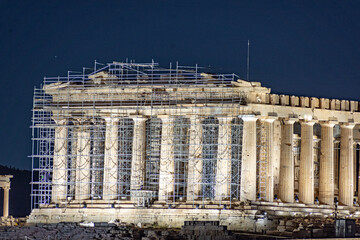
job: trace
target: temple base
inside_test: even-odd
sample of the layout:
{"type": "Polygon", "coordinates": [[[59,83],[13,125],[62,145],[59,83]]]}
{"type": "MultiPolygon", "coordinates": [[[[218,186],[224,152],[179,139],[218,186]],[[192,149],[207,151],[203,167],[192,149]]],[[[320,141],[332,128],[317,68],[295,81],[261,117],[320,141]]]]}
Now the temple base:
{"type": "MultiPolygon", "coordinates": [[[[308,205],[297,203],[292,204],[276,202],[254,202],[248,205],[242,203],[229,205],[224,202],[214,204],[205,204],[199,201],[192,204],[181,203],[169,204],[154,202],[150,208],[145,208],[135,207],[130,201],[127,203],[90,203],[85,205],[79,203],[69,204],[65,207],[59,204],[57,209],[55,205],[42,206],[40,209],[34,209],[28,219],[27,224],[44,223],[73,222],[91,221],[92,222],[103,222],[118,221],[122,223],[141,225],[151,225],[169,228],[180,228],[184,225],[184,221],[220,221],[220,225],[226,225],[229,230],[252,232],[261,232],[276,228],[281,220],[311,218],[324,219],[334,219],[335,215],[335,206],[323,205],[308,205]]],[[[360,218],[360,208],[356,207],[339,206],[337,210],[337,218],[360,218]]]]}

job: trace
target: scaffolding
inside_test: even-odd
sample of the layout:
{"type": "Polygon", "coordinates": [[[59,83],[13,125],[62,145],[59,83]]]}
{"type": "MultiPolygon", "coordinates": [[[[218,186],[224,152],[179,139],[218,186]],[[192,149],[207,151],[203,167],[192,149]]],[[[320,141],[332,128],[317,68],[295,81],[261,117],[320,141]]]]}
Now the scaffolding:
{"type": "MultiPolygon", "coordinates": [[[[173,190],[167,192],[168,201],[185,201],[191,193],[194,200],[212,201],[215,197],[215,186],[219,180],[219,160],[230,162],[230,178],[221,184],[229,184],[229,191],[224,199],[238,201],[240,197],[243,122],[240,117],[242,106],[246,105],[246,94],[233,86],[240,78],[234,74],[216,74],[204,73],[204,69],[197,67],[187,67],[176,64],[176,67],[162,68],[156,63],[115,62],[106,64],[96,62],[93,68],[83,68],[82,72],[69,71],[67,77],[45,77],[42,85],[34,90],[32,117],[32,140],[33,144],[32,163],[32,208],[37,208],[54,202],[53,188],[65,185],[64,193],[66,201],[89,199],[95,201],[107,198],[108,190],[106,179],[116,179],[116,200],[130,200],[132,189],[137,180],[141,183],[138,189],[154,192],[154,198],[159,198],[160,172],[163,171],[173,190]],[[133,141],[142,125],[134,122],[133,116],[146,116],[143,146],[133,141]],[[144,176],[137,175],[132,172],[134,161],[139,158],[144,158],[144,176]],[[173,179],[166,173],[167,167],[161,167],[162,158],[167,165],[173,159],[174,167],[173,179]],[[218,116],[236,112],[229,122],[219,121],[218,116]],[[116,130],[108,129],[108,119],[118,118],[112,125],[116,130]],[[163,121],[160,115],[172,115],[173,121],[163,121]],[[231,133],[228,141],[221,140],[220,129],[222,134],[231,133]],[[104,165],[108,162],[117,169],[109,169],[104,165]],[[140,155],[135,157],[136,149],[141,147],[140,155]],[[199,120],[191,120],[191,116],[200,116],[199,120]],[[111,157],[112,151],[116,151],[116,158],[111,157]],[[172,124],[169,128],[165,124],[172,124]],[[168,154],[167,158],[161,155],[168,154]]],[[[265,135],[259,132],[260,139],[258,148],[261,149],[258,159],[258,192],[263,198],[265,189],[266,156],[265,135]]],[[[258,131],[265,131],[263,126],[258,131]]]]}

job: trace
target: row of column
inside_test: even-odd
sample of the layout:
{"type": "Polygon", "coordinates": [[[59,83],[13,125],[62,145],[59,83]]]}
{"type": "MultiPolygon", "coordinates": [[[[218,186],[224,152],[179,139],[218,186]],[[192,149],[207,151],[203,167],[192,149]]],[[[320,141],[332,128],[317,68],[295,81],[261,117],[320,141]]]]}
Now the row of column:
{"type": "MultiPolygon", "coordinates": [[[[59,120],[55,129],[54,150],[52,185],[52,200],[57,203],[66,199],[67,193],[67,182],[68,138],[68,129],[66,120],[59,120]]],[[[117,122],[120,120],[116,118],[105,118],[106,122],[105,142],[104,165],[103,195],[103,199],[113,199],[117,197],[117,185],[118,163],[118,131],[117,122]]],[[[84,200],[88,198],[90,190],[90,169],[91,133],[87,127],[79,125],[79,130],[77,134],[76,153],[75,193],[75,199],[80,200],[84,200]]]]}
{"type": "MultiPolygon", "coordinates": [[[[319,201],[330,205],[334,205],[334,146],[333,129],[336,122],[325,122],[321,124],[321,144],[319,190],[319,201]]],[[[300,164],[299,195],[299,201],[308,204],[314,204],[314,162],[313,157],[314,153],[313,136],[313,131],[314,121],[301,121],[301,141],[300,164]]],[[[340,153],[339,188],[339,202],[345,205],[352,206],[354,194],[353,186],[354,182],[353,177],[354,172],[353,157],[353,132],[354,124],[341,124],[340,153]]],[[[295,120],[291,119],[283,121],[282,130],[281,152],[280,163],[280,176],[279,191],[280,199],[286,202],[294,203],[294,167],[293,144],[293,132],[295,120]]]]}
{"type": "MultiPolygon", "coordinates": [[[[168,115],[158,116],[162,121],[162,128],[158,201],[165,201],[173,196],[175,179],[174,142],[174,117],[168,115]]],[[[231,144],[232,140],[231,129],[231,123],[233,117],[224,116],[218,117],[219,125],[218,148],[216,172],[215,200],[229,199],[231,188],[231,144]]],[[[188,173],[187,186],[187,201],[193,201],[200,197],[202,189],[202,173],[203,169],[202,144],[202,116],[190,116],[188,173]]],[[[256,195],[256,118],[249,116],[243,117],[244,125],[242,168],[241,181],[246,187],[241,188],[241,198],[254,200],[256,195]]],[[[67,193],[67,172],[68,130],[66,120],[59,120],[55,129],[54,157],[53,164],[52,201],[57,202],[65,200],[67,193]]],[[[105,118],[106,122],[105,142],[104,165],[103,200],[117,199],[118,146],[118,130],[117,123],[120,119],[114,118],[105,118]]],[[[133,116],[133,132],[131,178],[130,187],[131,191],[141,190],[145,182],[145,173],[146,117],[140,116],[133,116]]],[[[80,200],[85,200],[89,197],[90,185],[90,132],[82,126],[77,135],[75,199],[80,200]]]]}
{"type": "MultiPolygon", "coordinates": [[[[174,142],[174,122],[175,118],[172,116],[164,115],[159,117],[162,121],[161,153],[160,157],[159,186],[158,201],[165,201],[172,197],[174,193],[175,179],[174,142]]],[[[201,196],[202,186],[203,165],[202,124],[203,119],[199,116],[190,116],[189,143],[189,151],[187,187],[187,200],[191,201],[195,200],[201,196]]],[[[230,195],[231,177],[231,143],[232,139],[231,130],[231,122],[234,117],[218,117],[219,124],[218,149],[216,171],[215,200],[219,200],[228,199],[230,195]]],[[[130,190],[138,190],[145,184],[145,121],[148,119],[141,117],[134,118],[134,133],[133,152],[130,190]]],[[[252,118],[255,127],[247,132],[251,132],[255,140],[255,144],[249,143],[248,149],[252,149],[256,152],[256,119],[252,118]]],[[[256,167],[256,153],[255,156],[255,164],[252,168],[256,167]]]]}
{"type": "MultiPolygon", "coordinates": [[[[256,124],[257,118],[253,116],[243,116],[243,129],[240,200],[256,200],[256,153],[257,137],[256,124]]],[[[174,117],[168,115],[158,116],[162,121],[162,128],[158,201],[166,201],[173,195],[175,178],[174,143],[174,117]]],[[[231,122],[233,117],[223,116],[218,118],[219,123],[218,144],[218,152],[216,164],[215,200],[225,200],[229,198],[231,193],[231,122]]],[[[202,150],[202,117],[194,115],[190,117],[188,174],[187,185],[187,200],[192,201],[201,196],[203,163],[202,150]]],[[[313,139],[313,131],[314,121],[301,121],[301,145],[300,162],[299,201],[309,204],[314,204],[314,169],[313,156],[314,152],[313,139]]],[[[294,174],[293,133],[295,119],[283,120],[281,135],[279,198],[283,201],[288,202],[294,202],[294,174]]],[[[321,146],[319,196],[319,201],[332,205],[334,201],[334,156],[333,133],[334,122],[321,123],[321,146]]],[[[108,200],[117,199],[118,144],[118,135],[117,118],[105,118],[106,122],[104,166],[103,199],[108,200]]],[[[339,202],[345,205],[353,205],[353,130],[354,124],[341,124],[341,140],[339,182],[339,202]]],[[[57,121],[58,125],[55,129],[55,136],[53,170],[52,198],[54,202],[59,202],[66,198],[67,164],[67,134],[66,120],[57,121]]],[[[130,191],[142,190],[145,182],[145,173],[146,117],[140,116],[133,116],[133,132],[131,178],[130,191]]],[[[78,134],[77,146],[76,169],[75,199],[84,200],[88,198],[90,189],[90,132],[83,128],[78,134]]],[[[274,191],[274,175],[273,171],[274,151],[274,118],[263,119],[267,137],[266,151],[267,167],[265,201],[273,201],[274,191]]]]}
{"type": "MultiPolygon", "coordinates": [[[[230,198],[231,184],[231,144],[232,140],[231,127],[231,123],[234,117],[224,116],[218,118],[219,123],[217,159],[216,164],[215,195],[215,200],[225,200],[230,198]]],[[[158,117],[162,120],[162,128],[161,149],[159,179],[159,188],[158,201],[165,201],[172,197],[174,192],[175,175],[174,146],[173,142],[174,136],[174,118],[167,115],[158,117]]],[[[203,168],[202,119],[200,116],[190,116],[189,143],[189,151],[187,187],[187,201],[193,201],[201,197],[203,168]]],[[[242,200],[250,199],[255,200],[256,194],[256,118],[251,116],[242,117],[244,123],[243,140],[243,146],[241,178],[242,187],[240,195],[242,200]]],[[[138,117],[134,118],[134,135],[131,180],[130,190],[138,190],[144,185],[145,167],[145,148],[145,122],[146,118],[138,117]]],[[[272,193],[268,195],[269,200],[273,198],[273,187],[269,187],[272,193]]],[[[269,186],[273,186],[273,176],[269,180],[269,186]]],[[[269,148],[270,153],[273,149],[269,148]]],[[[274,123],[270,121],[269,124],[274,123]]]]}

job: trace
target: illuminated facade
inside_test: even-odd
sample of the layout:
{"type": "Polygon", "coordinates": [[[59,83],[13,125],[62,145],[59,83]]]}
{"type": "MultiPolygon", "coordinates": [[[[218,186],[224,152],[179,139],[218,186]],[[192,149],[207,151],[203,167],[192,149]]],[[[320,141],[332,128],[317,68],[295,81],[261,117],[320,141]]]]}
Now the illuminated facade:
{"type": "Polygon", "coordinates": [[[272,223],[266,216],[304,217],[311,212],[323,218],[329,217],[334,210],[334,197],[339,201],[339,214],[356,216],[359,172],[359,125],[360,121],[359,102],[353,101],[272,94],[269,88],[262,87],[260,83],[244,81],[234,74],[207,74],[196,68],[177,66],[163,69],[153,63],[145,64],[113,62],[83,73],[66,77],[46,78],[41,89],[35,89],[32,124],[33,134],[33,175],[32,188],[33,210],[28,222],[95,221],[108,221],[117,219],[123,222],[156,224],[175,227],[180,227],[184,221],[196,219],[207,220],[218,220],[231,229],[250,230],[258,223],[258,229],[269,228],[272,223]]]}

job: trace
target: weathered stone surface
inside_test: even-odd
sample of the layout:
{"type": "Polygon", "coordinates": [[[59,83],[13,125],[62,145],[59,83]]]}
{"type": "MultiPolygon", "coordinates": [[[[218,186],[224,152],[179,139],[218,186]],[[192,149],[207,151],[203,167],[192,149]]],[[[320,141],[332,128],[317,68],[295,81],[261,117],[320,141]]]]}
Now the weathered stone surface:
{"type": "MultiPolygon", "coordinates": [[[[359,208],[354,207],[354,194],[358,179],[355,166],[359,154],[354,151],[354,141],[360,141],[359,126],[360,120],[359,103],[354,101],[321,99],[310,97],[271,94],[271,90],[256,82],[248,82],[238,79],[220,83],[210,74],[196,75],[196,84],[175,84],[172,79],[174,72],[161,75],[159,85],[146,81],[149,76],[134,76],[132,84],[119,83],[120,77],[105,70],[88,76],[82,86],[70,81],[45,84],[43,89],[52,102],[44,108],[55,121],[54,148],[51,169],[51,199],[33,211],[27,223],[94,222],[96,237],[108,238],[117,233],[107,222],[116,220],[142,228],[149,225],[171,228],[180,228],[184,221],[219,221],[220,225],[200,225],[187,232],[198,235],[205,231],[214,236],[225,226],[230,230],[264,233],[269,230],[276,230],[285,236],[293,232],[302,236],[321,234],[320,226],[313,218],[327,219],[334,216],[334,197],[337,196],[340,204],[335,213],[337,217],[359,218],[359,208]],[[90,130],[95,118],[105,121],[104,140],[104,158],[94,168],[94,133],[90,130]],[[118,138],[122,134],[119,118],[128,118],[132,123],[132,133],[126,139],[128,145],[126,173],[120,172],[125,169],[117,155],[124,153],[118,138]],[[174,146],[181,134],[176,129],[176,117],[188,120],[181,136],[184,150],[180,161],[174,146]],[[160,120],[155,143],[150,146],[148,122],[156,118],[160,120]],[[215,136],[212,143],[208,142],[205,119],[214,119],[209,135],[215,136]],[[75,125],[77,133],[72,142],[67,142],[68,130],[75,125]],[[127,187],[122,186],[124,178],[119,179],[119,173],[126,175],[127,187]],[[156,157],[147,154],[157,144],[156,157]],[[94,181],[95,171],[102,171],[103,176],[94,181]],[[334,134],[334,125],[341,126],[341,130],[334,134]],[[241,119],[241,127],[236,131],[236,121],[241,119]],[[148,166],[149,159],[157,163],[148,166]],[[259,122],[264,124],[265,128],[258,127],[259,122]],[[70,184],[75,193],[67,189],[70,184]],[[74,171],[76,176],[66,176],[74,171]],[[340,151],[334,147],[334,139],[340,151]],[[316,125],[323,129],[317,132],[316,125]],[[95,185],[99,191],[94,194],[95,185]],[[66,162],[73,157],[74,162],[66,162]],[[303,219],[300,223],[293,219],[303,219]]],[[[50,231],[60,231],[69,236],[81,238],[82,232],[91,230],[63,224],[59,225],[40,226],[50,231]]],[[[121,236],[129,234],[140,238],[160,238],[168,235],[155,230],[128,232],[121,231],[121,236]]],[[[12,221],[4,220],[4,225],[12,225],[12,221]]]]}

